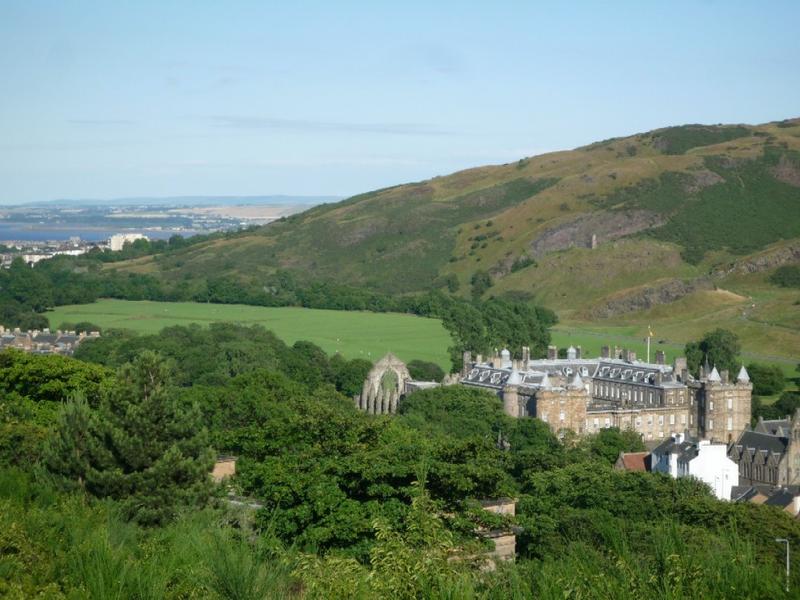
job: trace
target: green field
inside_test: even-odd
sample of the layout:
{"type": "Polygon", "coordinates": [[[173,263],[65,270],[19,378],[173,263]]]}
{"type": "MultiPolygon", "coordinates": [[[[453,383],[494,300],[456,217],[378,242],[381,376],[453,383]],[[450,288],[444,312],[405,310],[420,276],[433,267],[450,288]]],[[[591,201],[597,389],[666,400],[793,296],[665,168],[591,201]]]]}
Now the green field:
{"type": "Polygon", "coordinates": [[[347,358],[365,358],[375,362],[389,350],[405,361],[417,359],[435,362],[449,371],[447,348],[451,342],[449,334],[439,320],[401,314],[322,310],[288,307],[277,308],[236,305],[110,300],[102,300],[92,304],[63,306],[47,313],[53,329],[62,323],[91,322],[105,328],[125,328],[141,333],[155,333],[168,326],[195,323],[203,325],[219,321],[262,325],[290,344],[298,340],[312,341],[329,353],[339,352],[347,358]]]}

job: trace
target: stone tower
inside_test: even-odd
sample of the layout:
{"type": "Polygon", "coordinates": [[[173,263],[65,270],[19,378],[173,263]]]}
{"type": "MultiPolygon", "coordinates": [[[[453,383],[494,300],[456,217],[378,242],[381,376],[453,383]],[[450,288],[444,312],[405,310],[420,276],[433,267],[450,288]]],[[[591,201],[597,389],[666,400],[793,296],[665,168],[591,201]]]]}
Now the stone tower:
{"type": "Polygon", "coordinates": [[[715,365],[700,381],[695,396],[698,414],[698,433],[700,437],[722,443],[730,443],[738,439],[742,432],[749,426],[751,417],[751,400],[752,386],[746,369],[742,366],[735,380],[731,381],[727,371],[719,372],[715,365]]]}
{"type": "Polygon", "coordinates": [[[370,414],[392,414],[396,412],[398,403],[405,390],[405,384],[411,377],[405,364],[393,354],[388,353],[370,370],[363,385],[361,394],[354,399],[357,407],[361,410],[370,414]]]}
{"type": "Polygon", "coordinates": [[[590,400],[590,396],[580,376],[576,374],[572,381],[564,385],[551,381],[549,376],[545,375],[535,396],[536,417],[546,422],[554,433],[569,429],[579,434],[584,432],[586,423],[587,407],[590,400]]]}

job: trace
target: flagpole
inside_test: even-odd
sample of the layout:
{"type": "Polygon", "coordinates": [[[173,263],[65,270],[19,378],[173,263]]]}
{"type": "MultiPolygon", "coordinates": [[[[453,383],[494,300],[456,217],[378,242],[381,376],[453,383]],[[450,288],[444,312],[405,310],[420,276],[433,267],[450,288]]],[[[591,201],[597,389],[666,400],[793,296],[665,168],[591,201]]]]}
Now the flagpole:
{"type": "Polygon", "coordinates": [[[650,341],[652,336],[652,332],[651,327],[652,326],[648,325],[647,338],[647,363],[650,364],[650,341]]]}

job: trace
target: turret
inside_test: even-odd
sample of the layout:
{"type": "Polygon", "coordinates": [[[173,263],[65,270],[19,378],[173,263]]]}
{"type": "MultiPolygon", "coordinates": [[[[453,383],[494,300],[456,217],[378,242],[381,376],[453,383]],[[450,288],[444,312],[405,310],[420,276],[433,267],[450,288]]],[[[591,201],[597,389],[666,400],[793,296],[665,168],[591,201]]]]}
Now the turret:
{"type": "Polygon", "coordinates": [[[509,376],[503,389],[503,407],[505,414],[511,417],[519,418],[519,393],[518,395],[519,386],[522,382],[522,378],[515,368],[509,376]]]}
{"type": "Polygon", "coordinates": [[[736,383],[743,384],[750,383],[749,375],[747,371],[743,364],[736,378],[736,383]]]}

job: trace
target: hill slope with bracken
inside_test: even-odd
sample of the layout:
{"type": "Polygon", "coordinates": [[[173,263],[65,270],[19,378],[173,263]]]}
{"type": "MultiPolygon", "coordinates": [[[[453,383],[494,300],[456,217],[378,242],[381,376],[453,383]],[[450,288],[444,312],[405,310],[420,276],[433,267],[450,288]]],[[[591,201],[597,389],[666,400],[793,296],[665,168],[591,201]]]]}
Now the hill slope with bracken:
{"type": "Polygon", "coordinates": [[[780,290],[766,283],[766,276],[779,265],[800,260],[800,118],[761,125],[686,125],[600,142],[582,148],[521,159],[515,163],[471,169],[450,175],[366,193],[335,204],[323,205],[260,229],[191,247],[177,254],[112,265],[116,268],[158,274],[173,281],[197,281],[211,276],[229,276],[253,284],[280,269],[290,270],[301,278],[331,280],[399,294],[442,286],[467,296],[474,273],[489,273],[492,285],[484,294],[522,294],[556,310],[569,321],[662,318],[652,312],[696,297],[740,314],[757,293],[778,304],[765,319],[793,331],[800,323],[792,302],[800,293],[780,290]]]}

